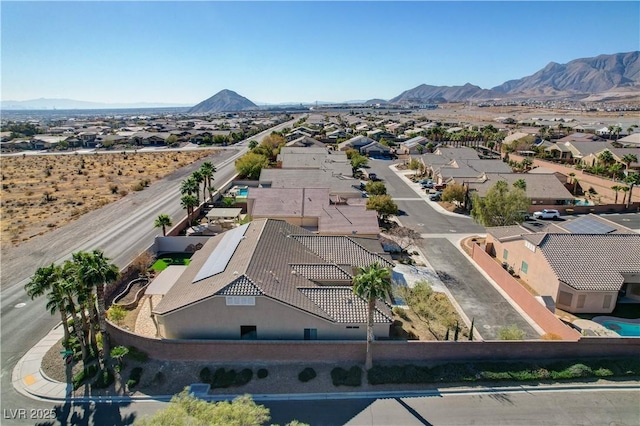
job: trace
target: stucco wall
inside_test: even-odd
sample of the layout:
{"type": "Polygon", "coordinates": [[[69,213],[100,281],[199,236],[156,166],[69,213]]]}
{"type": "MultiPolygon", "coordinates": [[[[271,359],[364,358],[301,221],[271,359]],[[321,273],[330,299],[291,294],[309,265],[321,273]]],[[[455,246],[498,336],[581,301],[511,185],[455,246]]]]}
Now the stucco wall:
{"type": "Polygon", "coordinates": [[[184,252],[187,246],[192,245],[190,244],[196,245],[199,243],[205,244],[211,237],[195,236],[168,236],[166,237],[156,237],[154,245],[155,252],[184,252]]]}
{"type": "Polygon", "coordinates": [[[547,295],[553,298],[558,308],[573,313],[611,313],[616,305],[617,292],[601,292],[579,291],[559,281],[541,251],[536,247],[535,253],[528,249],[523,240],[506,241],[502,242],[492,239],[496,258],[501,262],[506,261],[520,277],[525,282],[540,295],[547,295]],[[559,290],[573,295],[570,304],[563,303],[565,298],[559,297],[559,290]],[[606,295],[611,297],[611,302],[608,307],[603,308],[606,295]],[[528,265],[528,272],[524,273],[521,269],[523,259],[528,265]],[[584,304],[579,307],[579,299],[584,295],[584,304]],[[505,261],[504,256],[504,249],[508,249],[508,255],[505,261]]]}
{"type": "Polygon", "coordinates": [[[517,281],[477,244],[473,245],[473,259],[484,271],[488,273],[491,277],[527,315],[547,333],[559,336],[564,340],[575,340],[579,339],[580,335],[577,331],[569,327],[563,323],[552,313],[540,303],[517,281]]]}
{"type": "MultiPolygon", "coordinates": [[[[255,297],[255,306],[227,306],[225,296],[217,296],[162,316],[157,316],[161,335],[167,338],[232,339],[240,339],[241,326],[255,325],[257,329],[257,338],[261,340],[303,340],[305,328],[317,329],[317,338],[322,340],[335,339],[345,340],[366,338],[366,326],[362,324],[333,323],[312,315],[269,298],[260,296],[255,297]],[[356,326],[360,328],[347,328],[347,326],[356,326]]],[[[374,328],[374,332],[377,337],[389,337],[389,324],[377,324],[374,328]]]]}
{"type": "MultiPolygon", "coordinates": [[[[223,362],[302,362],[363,363],[365,358],[366,342],[362,341],[220,341],[194,340],[164,340],[139,336],[108,323],[109,332],[114,345],[134,346],[147,353],[153,358],[164,360],[223,362]]],[[[373,362],[439,362],[477,360],[566,359],[574,357],[635,356],[640,352],[640,339],[608,338],[582,338],[576,341],[441,341],[431,342],[409,341],[376,341],[373,346],[373,362]]]]}
{"type": "Polygon", "coordinates": [[[540,295],[547,295],[552,296],[556,301],[558,290],[558,280],[549,265],[544,256],[537,247],[535,253],[528,249],[525,245],[524,240],[505,241],[503,242],[493,240],[496,257],[500,262],[507,262],[521,278],[524,281],[529,285],[540,295]],[[527,273],[522,272],[521,268],[523,259],[528,265],[528,269],[527,273]],[[506,261],[504,258],[504,249],[508,250],[508,255],[506,261]]]}

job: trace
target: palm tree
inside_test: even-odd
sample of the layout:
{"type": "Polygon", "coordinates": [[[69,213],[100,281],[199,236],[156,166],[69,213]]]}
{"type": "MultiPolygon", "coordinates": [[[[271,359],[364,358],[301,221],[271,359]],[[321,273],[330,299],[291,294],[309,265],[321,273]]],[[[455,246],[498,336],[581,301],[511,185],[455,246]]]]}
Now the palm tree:
{"type": "MultiPolygon", "coordinates": [[[[192,173],[191,177],[196,183],[196,197],[199,203],[200,197],[199,199],[200,189],[200,185],[201,183],[205,184],[205,180],[202,174],[199,170],[197,170],[192,173]]],[[[203,200],[204,198],[204,185],[203,187],[203,200]]]]}
{"type": "Polygon", "coordinates": [[[622,130],[623,129],[619,126],[614,126],[614,132],[616,137],[615,138],[614,142],[617,142],[619,135],[622,130]]]}
{"type": "Polygon", "coordinates": [[[575,177],[573,179],[574,188],[573,186],[573,194],[576,195],[578,183],[579,183],[579,179],[575,177]]]}
{"type": "Polygon", "coordinates": [[[620,189],[623,193],[623,197],[622,204],[624,204],[626,205],[627,194],[628,194],[630,188],[628,186],[624,186],[620,189]]]}
{"type": "Polygon", "coordinates": [[[208,190],[209,196],[209,201],[212,197],[212,193],[215,191],[212,185],[213,178],[213,174],[217,171],[216,170],[215,166],[209,161],[205,161],[201,166],[200,171],[206,183],[205,186],[208,190]]]}
{"type": "Polygon", "coordinates": [[[525,180],[523,179],[518,179],[513,183],[513,187],[516,188],[518,188],[524,191],[526,191],[526,189],[527,185],[525,180]]]}
{"type": "Polygon", "coordinates": [[[189,223],[190,223],[192,218],[191,217],[194,209],[198,204],[198,200],[193,195],[189,194],[186,194],[181,197],[181,206],[187,210],[187,218],[189,223]]]}
{"type": "Polygon", "coordinates": [[[383,268],[379,263],[375,263],[367,267],[359,269],[358,275],[354,276],[352,281],[353,285],[353,292],[360,297],[366,300],[368,304],[367,316],[368,320],[367,325],[367,340],[365,369],[369,370],[372,366],[372,350],[371,346],[374,338],[373,334],[374,314],[377,299],[385,297],[389,292],[391,288],[391,281],[389,268],[383,268]]]}
{"type": "Polygon", "coordinates": [[[635,173],[628,175],[625,180],[625,181],[629,186],[629,196],[627,200],[626,207],[628,209],[630,204],[632,201],[632,195],[633,187],[636,185],[640,185],[640,174],[636,173],[635,173]]]}
{"type": "Polygon", "coordinates": [[[119,275],[119,268],[114,264],[110,263],[110,259],[104,256],[104,253],[100,250],[95,250],[82,257],[81,263],[78,266],[79,277],[86,285],[95,288],[96,299],[97,303],[97,312],[103,346],[103,364],[106,368],[110,353],[110,342],[106,327],[105,287],[107,285],[116,281],[119,275]]]}
{"type": "Polygon", "coordinates": [[[38,268],[30,280],[24,287],[27,294],[32,300],[46,294],[49,300],[47,307],[52,315],[57,311],[60,313],[64,331],[64,337],[63,344],[65,347],[70,337],[68,322],[68,304],[59,284],[61,276],[61,268],[51,263],[50,265],[38,268]]]}
{"type": "Polygon", "coordinates": [[[610,165],[608,169],[608,171],[613,179],[617,179],[620,177],[622,168],[622,164],[618,163],[613,163],[615,164],[610,165]]]}
{"type": "Polygon", "coordinates": [[[181,182],[180,191],[183,196],[185,194],[192,195],[198,192],[198,183],[191,177],[189,177],[181,182]]]}
{"type": "Polygon", "coordinates": [[[77,252],[72,254],[73,261],[66,260],[63,266],[63,274],[66,278],[66,282],[65,289],[69,299],[74,306],[74,313],[76,310],[73,300],[74,296],[78,305],[77,311],[80,315],[84,341],[90,344],[92,352],[96,357],[99,356],[99,352],[96,335],[99,329],[99,323],[96,305],[92,287],[82,280],[80,273],[80,266],[88,255],[86,252],[77,252]]]}
{"type": "Polygon", "coordinates": [[[618,192],[623,189],[621,185],[615,185],[610,188],[615,191],[615,197],[614,204],[617,204],[618,196],[618,192]]]}
{"type": "Polygon", "coordinates": [[[637,155],[629,153],[623,156],[621,160],[625,163],[626,171],[628,174],[631,163],[637,163],[638,159],[637,155]]]}
{"type": "Polygon", "coordinates": [[[161,227],[163,232],[163,236],[166,236],[166,228],[167,226],[171,226],[173,225],[172,220],[170,216],[166,214],[160,214],[156,219],[154,223],[154,227],[159,228],[161,227]]]}
{"type": "Polygon", "coordinates": [[[605,149],[598,155],[598,159],[602,164],[607,165],[608,165],[615,161],[615,160],[612,153],[607,149],[605,149]]]}

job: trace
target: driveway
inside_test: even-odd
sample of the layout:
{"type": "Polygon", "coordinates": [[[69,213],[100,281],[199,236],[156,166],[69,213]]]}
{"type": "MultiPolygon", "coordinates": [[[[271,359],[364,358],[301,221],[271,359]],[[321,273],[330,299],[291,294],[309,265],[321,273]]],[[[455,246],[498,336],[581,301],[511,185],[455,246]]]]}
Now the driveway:
{"type": "Polygon", "coordinates": [[[514,324],[525,333],[524,339],[539,339],[539,334],[533,328],[520,314],[493,286],[459,250],[446,238],[424,238],[420,244],[423,252],[442,282],[448,289],[461,308],[469,319],[475,319],[474,325],[485,340],[498,340],[500,328],[514,324]]]}
{"type": "Polygon", "coordinates": [[[539,339],[539,334],[458,249],[449,239],[447,235],[466,234],[483,234],[487,231],[468,217],[441,212],[432,207],[434,202],[426,200],[421,191],[417,193],[405,180],[397,175],[389,166],[399,161],[381,160],[369,160],[369,168],[383,180],[399,209],[406,213],[398,217],[402,225],[413,229],[422,234],[423,239],[420,245],[425,256],[437,275],[469,320],[475,319],[474,323],[477,330],[485,340],[498,340],[500,328],[514,324],[526,333],[524,339],[539,339]]]}

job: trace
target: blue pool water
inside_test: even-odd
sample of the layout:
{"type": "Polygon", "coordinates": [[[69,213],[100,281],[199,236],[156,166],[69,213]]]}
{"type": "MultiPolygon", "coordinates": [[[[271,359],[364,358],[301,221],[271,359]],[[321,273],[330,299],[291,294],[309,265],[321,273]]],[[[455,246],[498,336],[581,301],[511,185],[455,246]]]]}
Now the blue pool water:
{"type": "Polygon", "coordinates": [[[605,327],[616,332],[617,333],[622,336],[631,337],[640,337],[640,324],[636,324],[621,322],[619,321],[607,320],[600,323],[605,327]]]}
{"type": "Polygon", "coordinates": [[[247,188],[243,188],[238,190],[237,197],[242,197],[246,198],[248,194],[248,190],[247,188]]]}

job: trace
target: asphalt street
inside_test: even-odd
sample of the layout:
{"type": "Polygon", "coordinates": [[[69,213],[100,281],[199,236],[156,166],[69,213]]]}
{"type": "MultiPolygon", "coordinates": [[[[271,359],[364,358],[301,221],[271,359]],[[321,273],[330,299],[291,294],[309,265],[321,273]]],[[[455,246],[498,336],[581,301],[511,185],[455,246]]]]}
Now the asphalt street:
{"type": "MultiPolygon", "coordinates": [[[[2,256],[2,282],[0,296],[0,342],[2,398],[0,408],[7,409],[51,408],[53,404],[40,403],[24,397],[15,392],[11,384],[11,372],[17,361],[59,321],[59,316],[51,316],[45,308],[46,298],[41,298],[31,301],[22,288],[38,267],[70,258],[71,253],[80,250],[102,249],[115,264],[122,268],[151,245],[159,230],[152,226],[155,218],[162,213],[171,215],[175,223],[186,215],[180,204],[179,188],[181,180],[188,175],[205,160],[201,160],[151,185],[143,191],[133,193],[99,210],[90,212],[65,226],[38,238],[37,242],[12,249],[2,256]]],[[[247,150],[247,140],[231,149],[226,149],[211,159],[217,169],[214,185],[218,187],[235,174],[234,160],[247,150]]],[[[291,125],[294,120],[267,130],[251,138],[259,140],[272,132],[291,125]]]]}
{"type": "MultiPolygon", "coordinates": [[[[293,420],[298,420],[314,426],[357,425],[385,426],[424,425],[526,425],[638,425],[640,418],[640,389],[632,383],[622,387],[604,387],[580,389],[570,385],[549,389],[545,386],[501,388],[482,388],[459,390],[443,388],[425,392],[423,396],[401,397],[304,400],[256,400],[270,409],[271,423],[283,425],[293,420]]],[[[29,424],[48,425],[97,425],[101,426],[130,425],[136,420],[148,416],[165,407],[167,403],[152,400],[133,404],[111,403],[56,404],[49,409],[24,412],[26,418],[17,418],[21,413],[4,411],[0,424],[9,426],[29,424]]]]}

